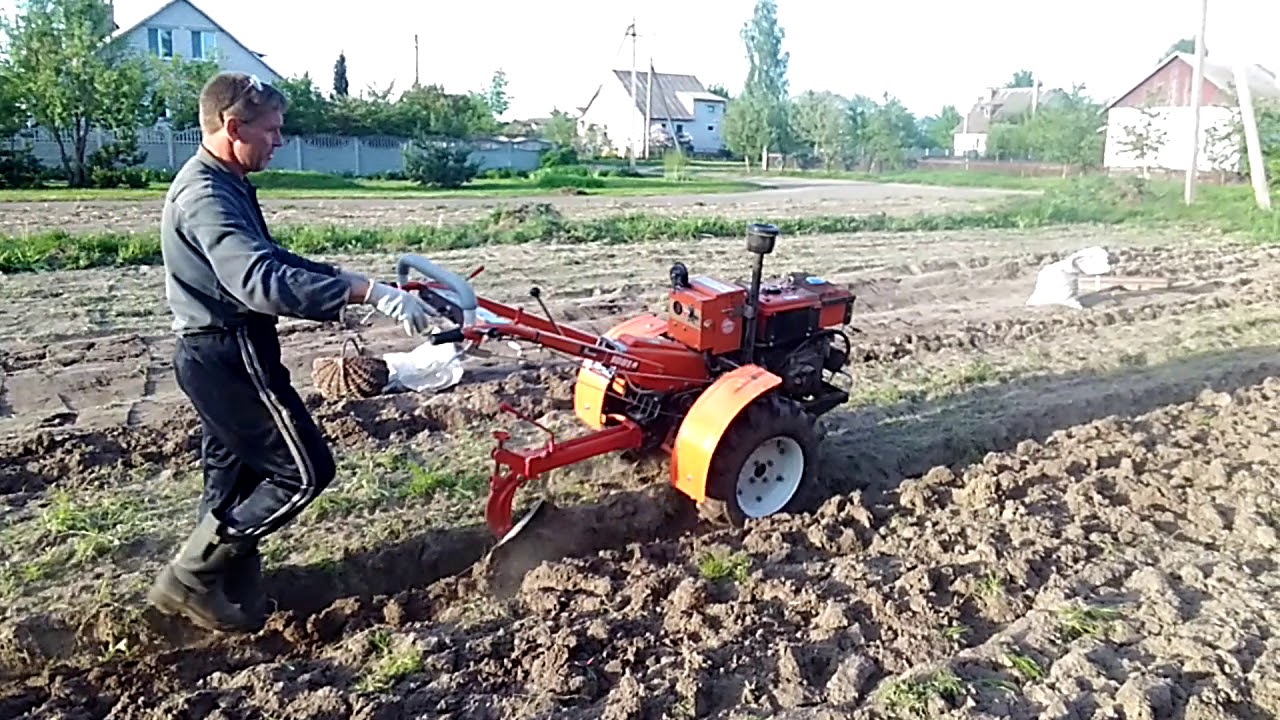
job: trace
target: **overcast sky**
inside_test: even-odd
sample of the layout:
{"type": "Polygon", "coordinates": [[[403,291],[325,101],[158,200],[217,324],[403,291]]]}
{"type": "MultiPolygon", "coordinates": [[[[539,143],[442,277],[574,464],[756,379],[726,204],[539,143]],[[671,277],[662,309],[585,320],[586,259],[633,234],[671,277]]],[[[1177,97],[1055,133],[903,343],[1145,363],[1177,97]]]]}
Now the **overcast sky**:
{"type": "MultiPolygon", "coordinates": [[[[195,0],[198,5],[284,76],[309,72],[326,93],[331,89],[333,64],[340,50],[346,53],[352,93],[369,85],[407,87],[414,77],[414,33],[420,37],[420,78],[453,91],[482,90],[497,67],[506,70],[513,104],[507,118],[544,116],[554,107],[566,109],[584,105],[611,68],[631,69],[631,48],[623,33],[634,15],[639,28],[638,67],[644,71],[651,56],[658,71],[694,74],[705,84],[721,83],[736,93],[746,74],[746,61],[738,30],[751,15],[755,0],[543,0],[523,1],[369,0],[334,3],[334,13],[315,10],[319,2],[297,0],[195,0]]],[[[783,48],[791,52],[789,76],[792,93],[813,89],[874,96],[891,91],[917,114],[931,114],[947,103],[967,107],[985,86],[1002,84],[1019,68],[1030,68],[1051,87],[1083,83],[1094,97],[1108,98],[1137,82],[1172,42],[1195,33],[1200,0],[1073,0],[1066,2],[1023,0],[925,0],[890,2],[870,0],[778,0],[779,21],[786,33],[783,48]]],[[[1210,0],[1207,46],[1222,61],[1238,53],[1280,72],[1280,0],[1210,0]]],[[[155,0],[115,0],[120,21],[137,20],[163,4],[155,0]]],[[[14,0],[0,0],[0,12],[13,13],[14,0]]]]}

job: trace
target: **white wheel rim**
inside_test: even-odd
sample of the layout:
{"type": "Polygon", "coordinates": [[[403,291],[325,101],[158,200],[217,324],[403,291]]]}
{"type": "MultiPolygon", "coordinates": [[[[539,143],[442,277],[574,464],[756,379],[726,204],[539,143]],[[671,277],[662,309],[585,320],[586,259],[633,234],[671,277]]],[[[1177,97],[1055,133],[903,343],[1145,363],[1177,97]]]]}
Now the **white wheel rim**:
{"type": "Polygon", "coordinates": [[[746,460],[739,472],[735,490],[738,504],[745,516],[752,518],[760,518],[776,513],[790,501],[797,491],[805,470],[805,462],[802,448],[796,440],[787,436],[776,436],[766,440],[756,447],[746,460]]]}

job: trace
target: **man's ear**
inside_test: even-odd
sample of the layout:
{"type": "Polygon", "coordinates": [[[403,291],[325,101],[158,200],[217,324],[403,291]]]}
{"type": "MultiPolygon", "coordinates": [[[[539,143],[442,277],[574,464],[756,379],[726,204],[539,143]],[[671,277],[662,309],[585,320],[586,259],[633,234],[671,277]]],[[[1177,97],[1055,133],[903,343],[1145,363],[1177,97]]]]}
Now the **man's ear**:
{"type": "Polygon", "coordinates": [[[242,123],[241,119],[233,117],[228,117],[225,122],[225,131],[229,139],[236,141],[241,140],[241,133],[242,123]]]}

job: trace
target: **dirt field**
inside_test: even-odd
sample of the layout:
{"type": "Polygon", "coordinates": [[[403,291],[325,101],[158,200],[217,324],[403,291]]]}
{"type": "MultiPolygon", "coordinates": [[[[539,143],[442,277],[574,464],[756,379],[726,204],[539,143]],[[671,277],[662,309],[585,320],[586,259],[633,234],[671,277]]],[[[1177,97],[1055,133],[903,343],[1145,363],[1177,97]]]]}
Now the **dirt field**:
{"type": "MultiPolygon", "coordinates": [[[[752,192],[636,197],[550,195],[537,200],[551,203],[568,217],[582,218],[623,213],[654,212],[676,216],[705,214],[754,220],[763,217],[857,213],[909,214],[921,211],[938,213],[974,209],[1005,199],[1018,191],[987,189],[875,184],[838,180],[769,178],[770,188],[752,192]]],[[[266,199],[261,200],[267,220],[272,226],[332,224],[341,226],[386,227],[410,224],[454,223],[483,217],[497,206],[514,202],[513,198],[381,199],[362,198],[328,199],[266,199]]],[[[143,201],[0,202],[0,235],[17,236],[55,228],[71,232],[152,232],[158,228],[162,199],[143,201]]]]}
{"type": "MultiPolygon", "coordinates": [[[[310,391],[310,359],[339,352],[343,337],[357,333],[372,353],[414,347],[388,323],[284,324],[286,356],[342,460],[338,483],[267,547],[275,612],[266,630],[248,639],[206,637],[142,607],[140,594],[189,528],[199,488],[194,417],[174,388],[161,275],[157,269],[9,276],[0,281],[0,459],[1,535],[0,718],[510,718],[833,717],[1265,718],[1280,712],[1280,571],[1277,567],[1280,387],[1280,250],[1192,237],[1072,230],[782,238],[767,267],[776,273],[807,269],[857,291],[853,400],[824,419],[824,475],[840,493],[811,516],[778,516],[737,533],[696,526],[687,505],[662,484],[662,465],[608,458],[556,474],[524,497],[544,493],[565,509],[567,525],[594,539],[575,556],[533,569],[513,598],[494,598],[485,583],[480,515],[492,429],[516,427],[495,409],[505,399],[572,433],[571,364],[537,355],[476,361],[462,386],[436,396],[393,395],[355,402],[326,403],[310,391]],[[1094,243],[1113,251],[1117,274],[1176,278],[1173,289],[1103,294],[1081,312],[1023,307],[1041,264],[1094,243]]],[[[598,329],[660,303],[671,261],[728,278],[747,277],[749,259],[738,240],[676,245],[483,248],[435,256],[458,271],[484,264],[477,290],[514,303],[538,284],[557,318],[598,329]]],[[[341,258],[359,269],[389,273],[392,256],[341,258]]],[[[516,438],[540,443],[525,425],[516,438]]]]}

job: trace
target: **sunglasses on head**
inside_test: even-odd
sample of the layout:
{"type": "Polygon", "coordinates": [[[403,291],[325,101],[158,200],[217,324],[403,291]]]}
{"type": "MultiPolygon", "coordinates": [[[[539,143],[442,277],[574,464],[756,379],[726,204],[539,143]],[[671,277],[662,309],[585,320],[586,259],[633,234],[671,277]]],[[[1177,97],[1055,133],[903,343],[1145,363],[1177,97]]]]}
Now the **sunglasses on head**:
{"type": "Polygon", "coordinates": [[[263,92],[264,88],[263,84],[256,74],[251,74],[247,76],[247,81],[245,85],[222,110],[223,115],[229,109],[241,101],[250,91],[263,92]]]}

